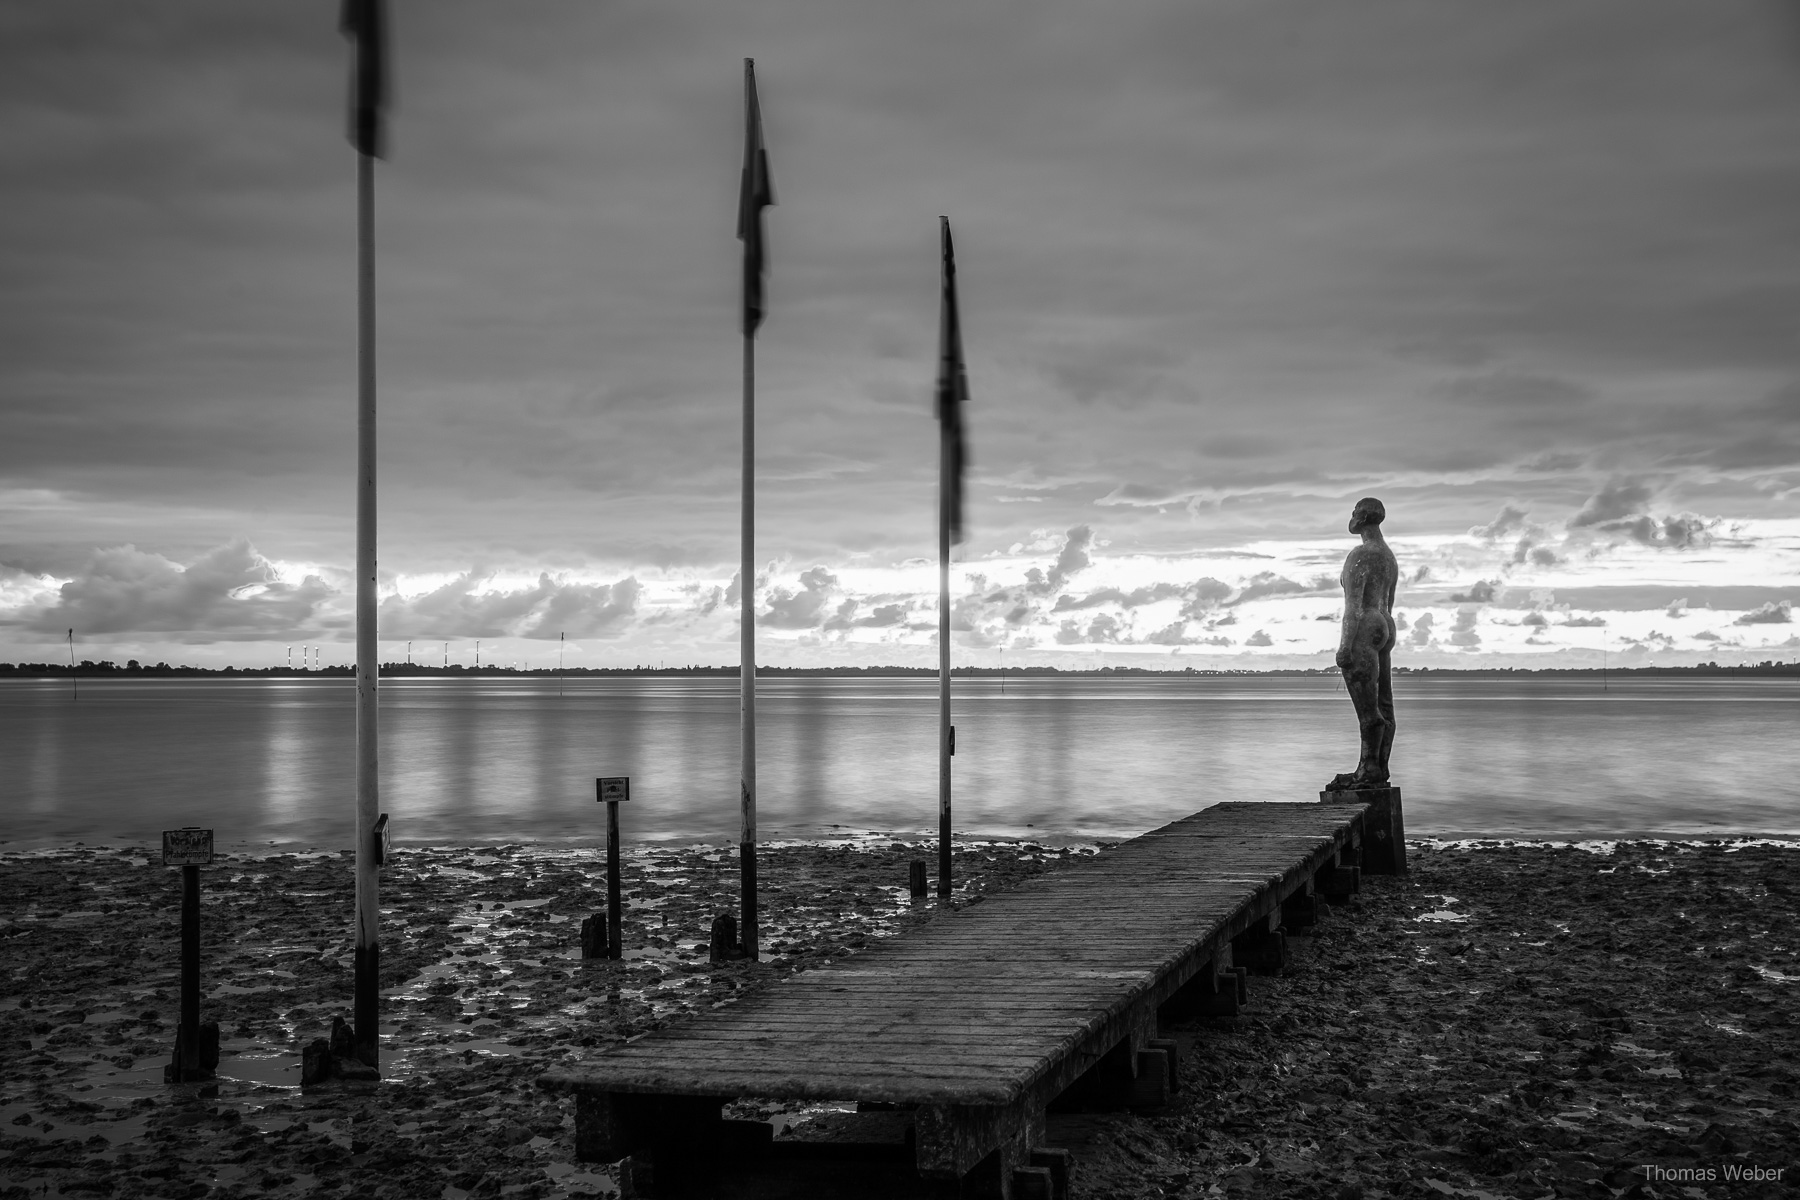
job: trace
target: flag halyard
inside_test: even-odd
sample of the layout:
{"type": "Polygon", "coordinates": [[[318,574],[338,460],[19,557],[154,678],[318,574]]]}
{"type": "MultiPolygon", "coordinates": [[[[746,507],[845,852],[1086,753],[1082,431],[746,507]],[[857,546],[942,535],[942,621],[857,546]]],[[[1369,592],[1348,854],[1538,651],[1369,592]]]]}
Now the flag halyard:
{"type": "Polygon", "coordinates": [[[766,150],[764,146],[759,103],[756,90],[753,59],[745,59],[746,117],[745,158],[741,176],[737,236],[744,242],[742,327],[745,336],[753,336],[762,321],[765,309],[764,286],[766,259],[762,209],[775,203],[766,150]]]}

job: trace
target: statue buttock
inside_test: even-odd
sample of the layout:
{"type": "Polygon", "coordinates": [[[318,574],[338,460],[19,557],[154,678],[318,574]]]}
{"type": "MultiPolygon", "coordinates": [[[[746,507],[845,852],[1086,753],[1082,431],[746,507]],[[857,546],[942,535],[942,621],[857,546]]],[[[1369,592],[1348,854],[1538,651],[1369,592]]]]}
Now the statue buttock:
{"type": "Polygon", "coordinates": [[[1398,583],[1398,565],[1380,530],[1386,512],[1379,499],[1365,498],[1356,503],[1348,527],[1362,542],[1346,558],[1341,577],[1345,600],[1340,642],[1335,659],[1355,709],[1360,733],[1360,758],[1355,772],[1338,774],[1324,789],[1332,793],[1390,786],[1388,762],[1395,730],[1391,677],[1391,653],[1398,637],[1392,611],[1398,583]]]}

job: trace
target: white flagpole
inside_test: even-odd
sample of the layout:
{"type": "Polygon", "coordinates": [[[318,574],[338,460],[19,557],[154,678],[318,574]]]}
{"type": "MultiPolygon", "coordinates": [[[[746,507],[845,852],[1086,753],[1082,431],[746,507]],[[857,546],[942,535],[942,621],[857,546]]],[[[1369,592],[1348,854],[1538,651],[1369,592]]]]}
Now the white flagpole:
{"type": "Polygon", "coordinates": [[[741,618],[740,678],[741,728],[740,800],[741,804],[740,862],[741,870],[740,941],[748,957],[757,958],[755,678],[754,471],[754,334],[746,331],[743,340],[743,400],[740,594],[741,618]]]}
{"type": "Polygon", "coordinates": [[[359,1057],[372,1066],[377,1063],[379,1010],[378,873],[373,840],[379,809],[378,770],[378,670],[376,602],[376,397],[373,214],[373,154],[358,153],[358,226],[359,282],[356,643],[356,920],[354,1029],[359,1057]]]}
{"type": "Polygon", "coordinates": [[[948,422],[940,421],[940,479],[938,513],[940,562],[939,629],[940,704],[939,739],[939,850],[938,895],[947,899],[952,893],[951,867],[952,789],[951,761],[952,745],[950,657],[951,627],[949,588],[950,544],[950,475],[953,469],[951,428],[948,422]]]}

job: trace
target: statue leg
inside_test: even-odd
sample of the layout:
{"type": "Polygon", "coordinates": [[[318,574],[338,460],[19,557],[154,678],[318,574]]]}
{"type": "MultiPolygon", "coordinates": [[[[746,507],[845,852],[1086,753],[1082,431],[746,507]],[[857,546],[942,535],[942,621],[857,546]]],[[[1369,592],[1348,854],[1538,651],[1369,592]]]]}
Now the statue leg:
{"type": "Polygon", "coordinates": [[[1377,754],[1372,765],[1383,779],[1389,778],[1389,758],[1396,728],[1391,681],[1391,650],[1385,649],[1379,652],[1378,663],[1377,711],[1383,723],[1377,754]]]}
{"type": "MultiPolygon", "coordinates": [[[[1363,753],[1355,765],[1354,786],[1384,786],[1388,781],[1388,766],[1382,752],[1390,740],[1393,723],[1382,713],[1381,656],[1374,648],[1360,648],[1345,675],[1345,688],[1355,709],[1355,722],[1363,744],[1363,753]]],[[[1387,706],[1390,711],[1394,701],[1390,695],[1387,706]]]]}
{"type": "Polygon", "coordinates": [[[1359,763],[1353,775],[1340,775],[1333,782],[1333,789],[1352,788],[1380,780],[1371,780],[1371,772],[1377,762],[1381,741],[1381,719],[1379,711],[1378,661],[1375,652],[1366,648],[1358,648],[1342,676],[1358,719],[1360,748],[1359,763]]]}

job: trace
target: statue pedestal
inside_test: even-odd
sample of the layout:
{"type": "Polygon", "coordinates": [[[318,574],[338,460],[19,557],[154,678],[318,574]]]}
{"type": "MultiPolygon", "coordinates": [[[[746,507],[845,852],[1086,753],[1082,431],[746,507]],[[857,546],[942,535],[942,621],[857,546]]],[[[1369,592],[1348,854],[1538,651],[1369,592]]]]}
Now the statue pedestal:
{"type": "Polygon", "coordinates": [[[1362,803],[1371,806],[1365,822],[1361,870],[1367,874],[1405,875],[1406,869],[1401,789],[1394,786],[1378,788],[1319,792],[1321,803],[1362,803]]]}

